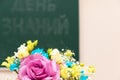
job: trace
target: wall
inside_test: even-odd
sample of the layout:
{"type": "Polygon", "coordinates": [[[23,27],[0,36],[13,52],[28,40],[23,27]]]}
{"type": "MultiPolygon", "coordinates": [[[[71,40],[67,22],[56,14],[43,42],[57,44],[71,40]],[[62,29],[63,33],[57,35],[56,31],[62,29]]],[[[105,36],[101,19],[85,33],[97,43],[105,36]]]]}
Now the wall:
{"type": "Polygon", "coordinates": [[[93,80],[120,80],[120,62],[119,64],[120,58],[120,0],[80,0],[80,58],[81,62],[83,62],[88,65],[93,64],[96,66],[96,70],[95,79],[93,80]]]}

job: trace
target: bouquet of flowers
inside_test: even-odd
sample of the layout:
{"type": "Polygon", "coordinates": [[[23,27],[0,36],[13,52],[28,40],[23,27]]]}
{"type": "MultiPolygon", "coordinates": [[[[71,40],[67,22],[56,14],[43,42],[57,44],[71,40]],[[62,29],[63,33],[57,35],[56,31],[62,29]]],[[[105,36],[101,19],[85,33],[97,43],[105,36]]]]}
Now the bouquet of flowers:
{"type": "Polygon", "coordinates": [[[58,49],[54,49],[50,48],[45,52],[43,49],[39,48],[33,49],[37,46],[38,42],[37,40],[33,42],[30,40],[26,42],[28,43],[27,44],[23,44],[19,47],[17,52],[14,52],[14,56],[8,57],[5,60],[1,65],[6,67],[10,69],[12,71],[16,71],[17,74],[18,72],[18,80],[90,80],[90,76],[88,76],[92,74],[96,71],[95,70],[94,66],[91,66],[85,67],[84,64],[77,61],[76,60],[73,56],[76,54],[70,50],[66,50],[62,49],[60,52],[58,49]]]}

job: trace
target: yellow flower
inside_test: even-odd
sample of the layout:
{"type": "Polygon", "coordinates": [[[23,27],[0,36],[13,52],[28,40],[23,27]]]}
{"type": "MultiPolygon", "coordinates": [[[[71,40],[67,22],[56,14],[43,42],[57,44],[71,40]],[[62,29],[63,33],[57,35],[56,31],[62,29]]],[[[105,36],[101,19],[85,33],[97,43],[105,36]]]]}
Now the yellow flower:
{"type": "Polygon", "coordinates": [[[72,77],[76,78],[76,77],[80,76],[80,66],[76,65],[75,64],[72,68],[72,77]]]}
{"type": "Polygon", "coordinates": [[[50,56],[51,54],[51,59],[54,60],[59,64],[63,62],[63,58],[59,51],[57,50],[59,49],[53,49],[53,51],[51,51],[50,56]]]}
{"type": "Polygon", "coordinates": [[[89,74],[90,73],[94,73],[95,71],[95,67],[93,66],[89,66],[88,69],[89,74]]]}
{"type": "Polygon", "coordinates": [[[28,52],[31,52],[38,43],[38,40],[37,40],[33,42],[30,40],[28,41],[27,42],[27,46],[28,52]]]}
{"type": "Polygon", "coordinates": [[[14,58],[13,57],[9,57],[9,55],[6,59],[7,62],[11,64],[14,62],[14,58]]]}
{"type": "Polygon", "coordinates": [[[70,77],[69,69],[65,67],[64,68],[62,67],[60,71],[60,73],[61,77],[66,79],[70,77]]]}
{"type": "Polygon", "coordinates": [[[84,63],[80,63],[80,66],[83,67],[84,67],[84,63]]]}
{"type": "Polygon", "coordinates": [[[4,61],[4,63],[3,61],[1,65],[6,67],[9,68],[10,66],[10,64],[9,63],[4,61]]]}
{"type": "Polygon", "coordinates": [[[18,54],[18,58],[20,58],[20,59],[25,57],[29,56],[29,55],[28,51],[24,51],[20,52],[19,50],[18,54]]]}
{"type": "Polygon", "coordinates": [[[10,63],[11,65],[14,61],[14,58],[13,57],[9,57],[9,55],[6,59],[6,61],[2,62],[2,64],[0,65],[5,66],[8,68],[10,67],[10,63]]]}
{"type": "Polygon", "coordinates": [[[66,52],[64,54],[69,57],[73,56],[75,54],[70,50],[66,50],[66,52]]]}
{"type": "Polygon", "coordinates": [[[49,48],[47,51],[48,55],[49,54],[52,52],[52,48],[49,48]]]}
{"type": "Polygon", "coordinates": [[[18,52],[13,52],[15,53],[15,57],[16,56],[20,59],[28,56],[29,54],[27,47],[26,48],[25,44],[22,45],[18,48],[18,52]]]}

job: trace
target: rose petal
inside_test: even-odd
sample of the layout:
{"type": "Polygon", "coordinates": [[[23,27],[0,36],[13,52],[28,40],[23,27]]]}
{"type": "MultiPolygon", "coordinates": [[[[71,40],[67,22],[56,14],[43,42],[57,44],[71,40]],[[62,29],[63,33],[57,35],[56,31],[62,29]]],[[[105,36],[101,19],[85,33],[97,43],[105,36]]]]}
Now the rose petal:
{"type": "Polygon", "coordinates": [[[19,74],[19,79],[22,80],[60,80],[60,71],[59,67],[56,63],[55,61],[51,61],[44,57],[39,54],[35,54],[31,55],[25,58],[21,61],[21,64],[19,74]]]}
{"type": "Polygon", "coordinates": [[[38,76],[44,74],[45,70],[44,69],[34,68],[34,66],[32,70],[34,71],[34,72],[36,76],[38,76]]]}
{"type": "Polygon", "coordinates": [[[41,80],[53,80],[53,78],[51,77],[47,77],[43,79],[41,80]]]}
{"type": "Polygon", "coordinates": [[[41,80],[47,77],[49,75],[45,74],[41,74],[43,75],[36,76],[35,75],[36,79],[41,80]]]}
{"type": "Polygon", "coordinates": [[[27,76],[23,76],[22,79],[19,80],[32,80],[27,76]]]}
{"type": "Polygon", "coordinates": [[[26,66],[24,66],[20,68],[19,72],[18,77],[21,78],[27,75],[26,70],[26,66]]]}
{"type": "Polygon", "coordinates": [[[31,68],[27,66],[26,70],[28,77],[30,77],[32,79],[36,78],[33,76],[35,76],[34,72],[31,71],[33,70],[29,69],[31,68]]]}
{"type": "Polygon", "coordinates": [[[33,61],[35,59],[41,59],[43,57],[39,54],[33,54],[35,55],[31,55],[22,59],[21,62],[21,66],[25,65],[29,63],[29,61],[33,61]]]}
{"type": "Polygon", "coordinates": [[[47,71],[48,75],[52,76],[56,74],[57,73],[57,69],[55,61],[52,61],[48,63],[47,66],[47,71]]]}
{"type": "Polygon", "coordinates": [[[60,77],[60,68],[58,64],[57,66],[57,71],[56,75],[53,76],[53,79],[56,80],[61,80],[60,77]]]}

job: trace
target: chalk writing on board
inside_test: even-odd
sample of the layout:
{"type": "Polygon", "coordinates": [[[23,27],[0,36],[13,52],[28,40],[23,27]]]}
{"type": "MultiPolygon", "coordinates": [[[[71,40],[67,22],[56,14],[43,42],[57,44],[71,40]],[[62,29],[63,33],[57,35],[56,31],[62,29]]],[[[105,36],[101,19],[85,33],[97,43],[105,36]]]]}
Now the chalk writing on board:
{"type": "MultiPolygon", "coordinates": [[[[68,35],[69,33],[69,20],[66,14],[58,14],[52,18],[49,18],[49,16],[40,16],[39,12],[38,11],[46,13],[46,12],[55,12],[57,11],[56,8],[57,7],[54,1],[56,0],[15,0],[13,3],[12,7],[11,5],[11,11],[12,13],[10,14],[17,14],[13,12],[21,12],[20,15],[22,16],[18,17],[19,16],[5,17],[3,15],[1,19],[0,17],[1,24],[3,31],[4,32],[0,32],[0,34],[5,35],[3,36],[11,34],[12,35],[16,34],[21,35],[28,35],[30,33],[34,34],[32,35],[37,35],[41,34],[46,35],[68,35]],[[25,14],[24,13],[26,13],[26,11],[37,13],[38,14],[34,16],[36,17],[32,17],[31,15],[27,14],[25,14]],[[27,17],[24,16],[28,15],[27,16],[27,17]],[[22,14],[24,14],[24,15],[22,15],[22,14]]],[[[53,13],[49,13],[51,14],[53,13]]]]}
{"type": "Polygon", "coordinates": [[[0,33],[4,35],[15,34],[23,35],[31,33],[34,35],[37,35],[41,33],[41,34],[46,35],[50,34],[59,35],[63,35],[61,34],[68,35],[69,33],[69,22],[68,18],[65,17],[67,16],[61,17],[62,16],[54,18],[52,20],[48,18],[44,18],[42,19],[37,17],[31,18],[32,17],[24,18],[25,17],[18,18],[14,17],[12,18],[6,17],[2,18],[1,23],[2,29],[3,27],[4,32],[1,33],[0,31],[0,33]]]}
{"type": "MultiPolygon", "coordinates": [[[[62,48],[74,50],[77,51],[74,53],[78,53],[78,30],[78,17],[79,19],[78,12],[78,0],[0,0],[0,42],[0,53],[1,55],[0,60],[0,64],[9,54],[9,56],[13,54],[13,51],[17,51],[16,47],[19,47],[20,44],[25,42],[28,40],[36,40],[36,39],[40,41],[40,44],[37,45],[41,47],[46,49],[51,48],[55,48],[62,49],[62,48]]],[[[78,58],[78,54],[76,54],[77,56],[78,58]]]]}
{"type": "Polygon", "coordinates": [[[12,11],[36,11],[36,12],[40,11],[44,12],[45,11],[52,12],[50,11],[55,11],[56,7],[55,2],[54,4],[53,0],[15,0],[12,7],[12,11]]]}

